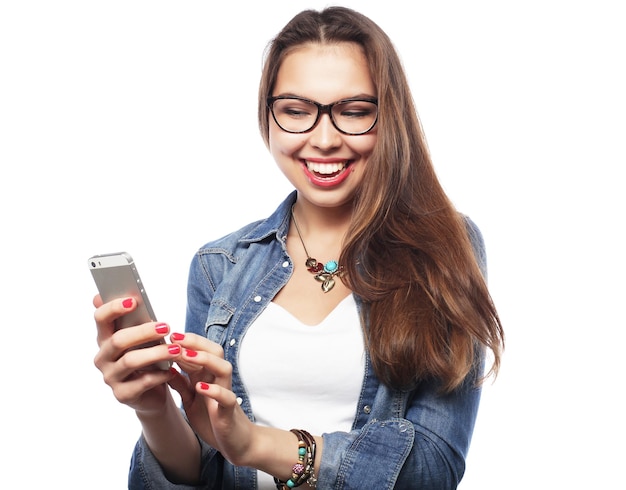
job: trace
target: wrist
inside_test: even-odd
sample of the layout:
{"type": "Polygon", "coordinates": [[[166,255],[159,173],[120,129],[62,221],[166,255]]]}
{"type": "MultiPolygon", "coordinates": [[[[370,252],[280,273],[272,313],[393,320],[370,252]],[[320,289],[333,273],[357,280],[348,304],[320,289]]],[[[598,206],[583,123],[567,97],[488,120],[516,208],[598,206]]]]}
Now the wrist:
{"type": "Polygon", "coordinates": [[[161,419],[171,413],[178,411],[178,409],[172,397],[168,395],[164,398],[163,402],[157,406],[152,406],[149,408],[135,408],[135,413],[138,419],[143,422],[144,421],[148,422],[161,419]]]}
{"type": "Polygon", "coordinates": [[[298,441],[298,460],[292,467],[290,476],[286,481],[275,477],[274,479],[277,489],[282,490],[288,490],[306,483],[312,488],[316,488],[317,479],[315,473],[315,463],[317,442],[314,437],[305,430],[295,429],[289,431],[296,436],[298,441]]]}
{"type": "Polygon", "coordinates": [[[290,473],[289,471],[294,462],[294,456],[297,451],[297,443],[296,439],[292,433],[288,431],[253,424],[250,442],[246,451],[241,452],[238,456],[236,460],[228,459],[231,463],[237,466],[243,466],[252,467],[275,476],[281,476],[288,478],[290,473]]]}
{"type": "Polygon", "coordinates": [[[291,479],[287,488],[308,483],[313,487],[315,483],[315,469],[321,457],[321,450],[322,438],[315,438],[305,431],[295,430],[288,431],[265,427],[255,426],[255,433],[248,454],[248,460],[240,462],[242,465],[253,467],[273,476],[278,485],[285,485],[291,479]]]}

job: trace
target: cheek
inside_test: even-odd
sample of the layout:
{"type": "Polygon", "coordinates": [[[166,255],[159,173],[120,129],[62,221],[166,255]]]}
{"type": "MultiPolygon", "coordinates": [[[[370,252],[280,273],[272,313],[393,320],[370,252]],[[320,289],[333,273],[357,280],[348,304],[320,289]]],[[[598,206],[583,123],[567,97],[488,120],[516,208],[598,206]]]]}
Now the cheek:
{"type": "Polygon", "coordinates": [[[305,144],[305,139],[300,135],[298,135],[287,133],[278,128],[275,124],[271,124],[269,130],[269,139],[268,137],[270,153],[276,158],[287,156],[291,156],[301,148],[305,144]]]}
{"type": "Polygon", "coordinates": [[[357,140],[352,143],[351,147],[356,153],[360,154],[363,159],[367,159],[371,155],[373,151],[377,141],[377,137],[376,133],[370,133],[362,136],[357,140]]]}

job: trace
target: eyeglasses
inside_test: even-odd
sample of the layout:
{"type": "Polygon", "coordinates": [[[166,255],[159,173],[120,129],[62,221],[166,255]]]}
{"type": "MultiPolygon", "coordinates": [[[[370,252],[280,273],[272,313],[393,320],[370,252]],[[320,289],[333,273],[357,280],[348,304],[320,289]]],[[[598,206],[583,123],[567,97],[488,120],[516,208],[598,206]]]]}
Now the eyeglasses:
{"type": "Polygon", "coordinates": [[[330,104],[323,104],[304,98],[292,96],[267,97],[267,104],[277,125],[283,130],[289,133],[306,133],[315,127],[323,114],[328,114],[334,126],[339,132],[349,135],[360,135],[369,132],[376,125],[378,114],[377,98],[353,98],[337,101],[330,104]]]}

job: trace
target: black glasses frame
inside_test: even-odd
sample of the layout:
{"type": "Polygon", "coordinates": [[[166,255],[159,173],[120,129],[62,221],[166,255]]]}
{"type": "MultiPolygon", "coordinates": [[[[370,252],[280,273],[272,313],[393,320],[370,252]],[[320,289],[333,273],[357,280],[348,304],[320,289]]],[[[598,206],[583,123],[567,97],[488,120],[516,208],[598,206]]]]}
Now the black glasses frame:
{"type": "Polygon", "coordinates": [[[376,117],[372,124],[367,130],[360,132],[347,132],[339,128],[333,116],[332,110],[335,105],[351,102],[368,102],[373,103],[378,107],[378,101],[375,97],[367,98],[359,97],[344,99],[328,104],[321,104],[315,101],[306,98],[295,96],[277,96],[273,97],[269,96],[266,101],[274,120],[279,127],[285,132],[293,134],[301,134],[309,132],[313,130],[319,122],[323,114],[328,114],[333,125],[340,133],[348,135],[360,135],[365,134],[372,130],[376,124],[378,119],[378,111],[377,109],[376,117]],[[284,128],[278,121],[273,108],[274,102],[278,100],[298,100],[312,104],[316,106],[318,110],[316,119],[309,129],[302,131],[292,131],[284,128]]]}

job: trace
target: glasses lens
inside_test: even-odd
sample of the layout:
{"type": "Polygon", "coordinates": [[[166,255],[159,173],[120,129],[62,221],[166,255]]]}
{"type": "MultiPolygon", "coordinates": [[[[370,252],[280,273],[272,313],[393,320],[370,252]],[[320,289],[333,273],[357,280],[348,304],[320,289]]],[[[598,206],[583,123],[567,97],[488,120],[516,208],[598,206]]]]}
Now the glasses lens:
{"type": "Polygon", "coordinates": [[[278,99],[273,102],[272,109],[275,119],[279,126],[284,130],[290,132],[305,132],[312,128],[317,118],[318,108],[313,104],[304,100],[303,99],[278,99]]]}
{"type": "Polygon", "coordinates": [[[351,134],[361,134],[370,130],[374,125],[377,119],[377,114],[378,108],[376,103],[364,100],[348,101],[334,105],[332,109],[332,116],[336,125],[341,131],[351,134]]]}

